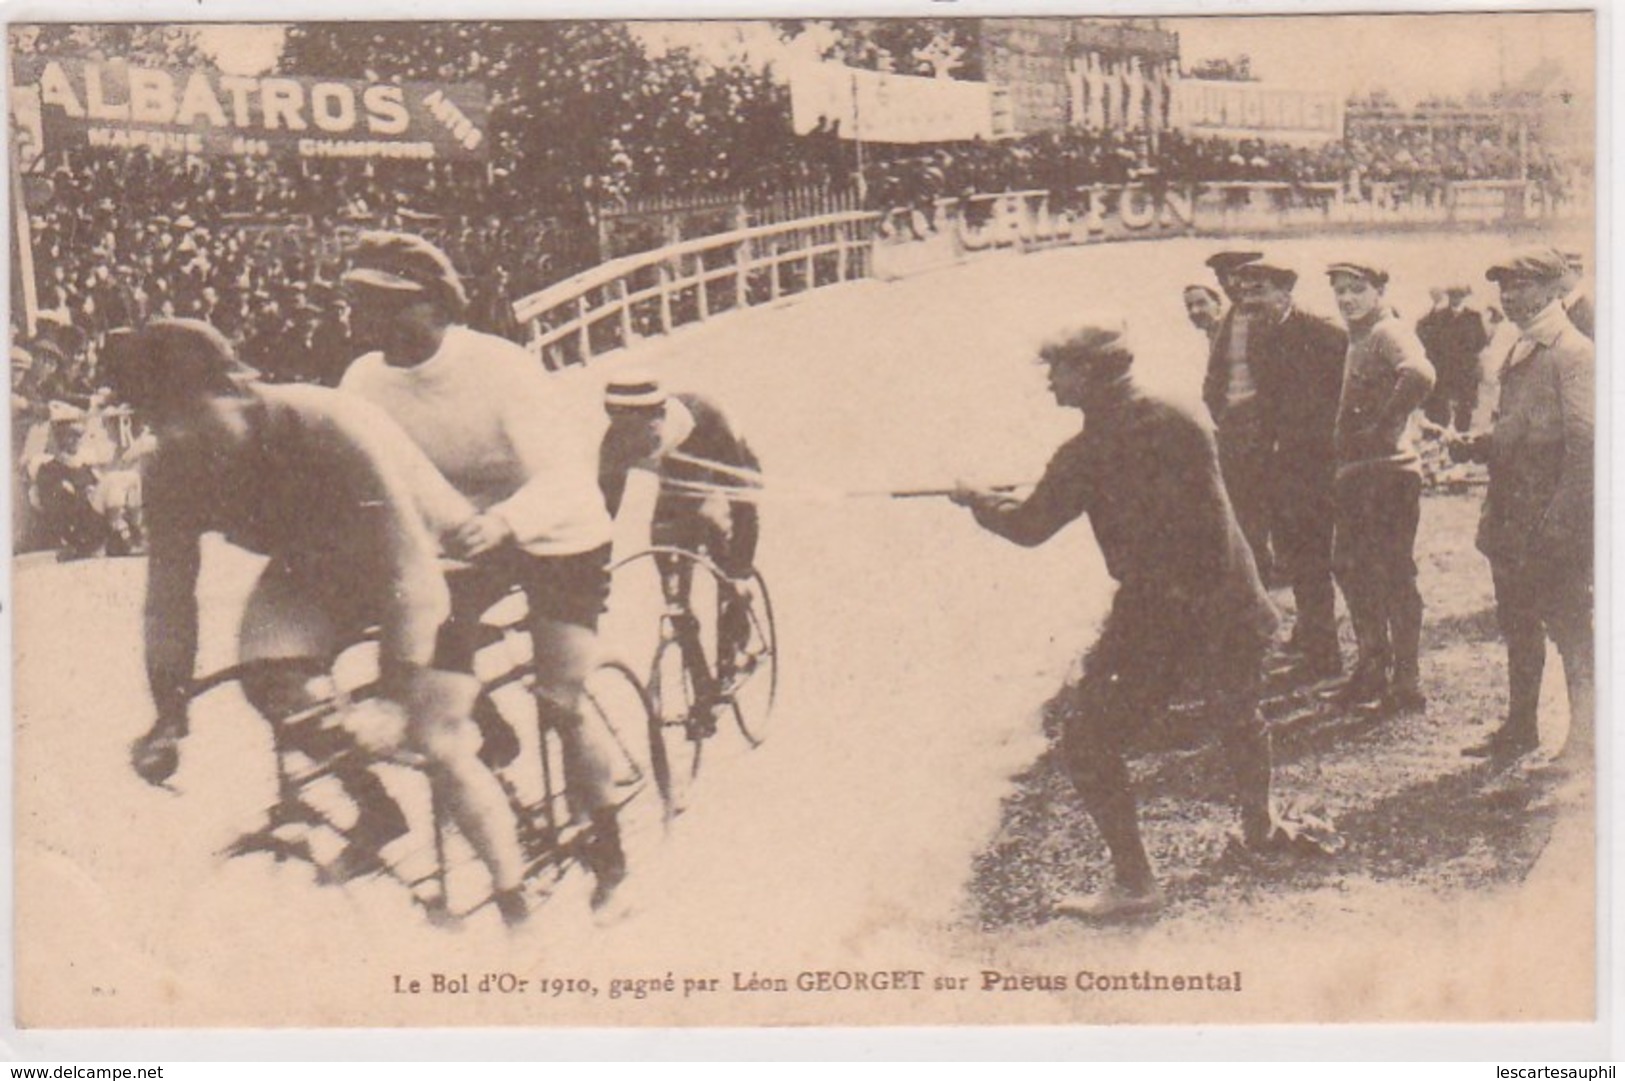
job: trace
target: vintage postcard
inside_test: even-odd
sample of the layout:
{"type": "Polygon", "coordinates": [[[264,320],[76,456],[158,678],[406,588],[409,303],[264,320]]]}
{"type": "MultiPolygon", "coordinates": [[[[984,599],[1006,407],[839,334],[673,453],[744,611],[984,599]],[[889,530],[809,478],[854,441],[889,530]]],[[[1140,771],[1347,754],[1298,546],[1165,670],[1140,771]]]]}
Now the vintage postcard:
{"type": "Polygon", "coordinates": [[[1594,1022],[1600,982],[1594,628],[1597,49],[1595,12],[756,19],[752,21],[269,21],[13,22],[8,24],[15,1024],[36,1028],[908,1026],[1594,1022]]]}

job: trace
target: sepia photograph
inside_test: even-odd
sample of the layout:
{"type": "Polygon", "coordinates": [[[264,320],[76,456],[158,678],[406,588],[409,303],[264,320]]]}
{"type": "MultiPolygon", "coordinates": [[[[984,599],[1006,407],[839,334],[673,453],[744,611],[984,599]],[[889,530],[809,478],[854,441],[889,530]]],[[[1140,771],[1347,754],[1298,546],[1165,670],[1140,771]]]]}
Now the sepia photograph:
{"type": "Polygon", "coordinates": [[[751,1028],[797,1026],[1594,1025],[1602,1010],[1610,864],[1599,860],[1596,657],[1597,11],[980,16],[941,2],[908,17],[273,21],[8,21],[13,993],[17,1029],[751,1028]]]}

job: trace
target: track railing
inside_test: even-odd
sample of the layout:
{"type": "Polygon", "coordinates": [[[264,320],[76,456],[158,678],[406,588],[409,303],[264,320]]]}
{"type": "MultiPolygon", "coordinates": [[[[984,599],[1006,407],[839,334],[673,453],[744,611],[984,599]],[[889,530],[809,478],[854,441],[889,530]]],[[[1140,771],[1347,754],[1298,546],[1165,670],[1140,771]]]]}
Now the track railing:
{"type": "Polygon", "coordinates": [[[519,300],[514,307],[528,347],[550,369],[590,362],[593,358],[692,323],[706,321],[722,313],[772,303],[795,294],[872,275],[876,213],[850,211],[695,238],[655,250],[618,258],[519,300]]]}

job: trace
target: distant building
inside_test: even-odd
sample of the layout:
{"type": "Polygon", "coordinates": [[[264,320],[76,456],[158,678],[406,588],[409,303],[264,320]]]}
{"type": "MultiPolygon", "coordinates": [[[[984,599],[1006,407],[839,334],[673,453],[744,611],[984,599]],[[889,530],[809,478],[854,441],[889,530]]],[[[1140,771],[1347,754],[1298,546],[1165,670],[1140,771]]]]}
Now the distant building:
{"type": "Polygon", "coordinates": [[[981,19],[980,38],[984,78],[1002,87],[1009,131],[1024,133],[1080,128],[1095,130],[1158,131],[1170,126],[1172,85],[1178,74],[1179,35],[1156,28],[1154,21],[1056,18],[981,19]]]}

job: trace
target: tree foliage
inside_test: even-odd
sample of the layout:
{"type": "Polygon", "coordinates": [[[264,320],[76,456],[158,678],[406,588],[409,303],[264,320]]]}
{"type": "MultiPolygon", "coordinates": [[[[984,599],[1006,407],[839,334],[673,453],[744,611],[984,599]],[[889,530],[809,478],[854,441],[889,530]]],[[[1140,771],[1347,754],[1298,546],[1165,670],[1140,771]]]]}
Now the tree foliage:
{"type": "Polygon", "coordinates": [[[95,60],[121,58],[152,66],[186,66],[203,60],[194,28],[180,24],[97,23],[46,23],[42,24],[15,24],[9,28],[9,42],[13,55],[47,54],[95,60]]]}
{"type": "Polygon", "coordinates": [[[281,65],[283,71],[382,80],[477,81],[485,85],[491,102],[490,130],[496,157],[512,168],[512,184],[525,193],[561,202],[633,195],[641,191],[729,181],[757,154],[790,137],[784,93],[765,74],[740,65],[719,68],[685,49],[651,58],[623,22],[533,21],[527,22],[353,23],[303,24],[289,28],[281,65]]]}
{"type": "Polygon", "coordinates": [[[781,20],[776,24],[786,41],[811,34],[826,42],[821,52],[824,58],[860,68],[904,74],[969,79],[982,79],[983,71],[977,19],[822,19],[818,20],[781,20]]]}

